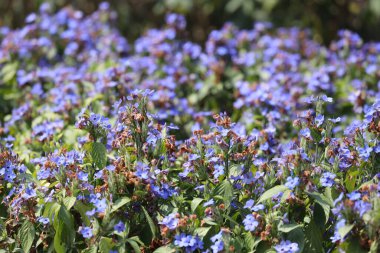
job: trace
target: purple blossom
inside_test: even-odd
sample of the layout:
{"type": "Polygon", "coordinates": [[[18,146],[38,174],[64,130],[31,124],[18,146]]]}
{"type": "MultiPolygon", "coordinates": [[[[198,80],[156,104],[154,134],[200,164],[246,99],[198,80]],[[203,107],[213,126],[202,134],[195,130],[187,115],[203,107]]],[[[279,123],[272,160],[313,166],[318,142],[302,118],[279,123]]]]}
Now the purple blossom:
{"type": "Polygon", "coordinates": [[[120,233],[124,232],[125,228],[125,224],[121,221],[114,226],[114,230],[118,232],[119,233],[120,233]]]}
{"type": "Polygon", "coordinates": [[[184,233],[182,233],[180,234],[175,236],[174,245],[179,246],[177,247],[184,248],[185,250],[185,252],[193,252],[198,249],[203,249],[203,241],[197,236],[188,235],[184,233]]]}
{"type": "Polygon", "coordinates": [[[333,187],[331,186],[335,184],[334,180],[336,176],[336,175],[330,172],[325,172],[320,179],[321,185],[325,187],[333,187]]]}
{"type": "Polygon", "coordinates": [[[173,230],[177,228],[179,220],[180,219],[176,218],[176,214],[169,214],[168,216],[164,217],[162,221],[158,224],[164,225],[170,229],[171,230],[173,230]]]}
{"type": "Polygon", "coordinates": [[[252,214],[248,214],[250,215],[247,215],[243,221],[244,226],[245,230],[250,231],[254,231],[259,224],[259,223],[252,214]]]}
{"type": "Polygon", "coordinates": [[[92,237],[93,236],[93,232],[91,228],[90,227],[82,226],[84,227],[80,227],[79,231],[82,235],[84,238],[88,239],[92,237]]]}
{"type": "Polygon", "coordinates": [[[292,242],[288,240],[284,241],[281,241],[280,244],[279,244],[275,246],[274,247],[276,251],[276,252],[283,253],[295,253],[299,251],[299,248],[297,243],[292,242]]]}
{"type": "Polygon", "coordinates": [[[293,177],[287,177],[285,185],[286,186],[290,189],[292,190],[297,186],[299,185],[299,178],[297,177],[291,178],[293,177]]]}

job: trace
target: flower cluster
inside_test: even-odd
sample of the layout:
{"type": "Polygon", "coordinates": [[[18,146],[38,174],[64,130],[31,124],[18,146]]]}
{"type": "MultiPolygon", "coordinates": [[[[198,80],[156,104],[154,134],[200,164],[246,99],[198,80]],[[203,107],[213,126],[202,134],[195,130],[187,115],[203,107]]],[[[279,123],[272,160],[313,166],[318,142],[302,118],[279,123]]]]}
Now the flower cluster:
{"type": "Polygon", "coordinates": [[[103,3],[90,16],[68,7],[54,13],[49,4],[42,4],[39,12],[30,14],[21,29],[0,29],[0,100],[6,110],[0,112],[0,212],[1,248],[10,252],[21,249],[25,252],[206,252],[376,252],[380,250],[380,157],[380,75],[379,42],[364,43],[357,34],[345,30],[327,47],[314,41],[309,31],[296,28],[275,28],[269,23],[255,23],[251,29],[241,30],[229,22],[220,29],[212,31],[204,45],[186,40],[186,19],[178,14],[168,14],[162,27],[148,30],[133,43],[128,43],[113,25],[116,16],[107,3],[103,3]]]}

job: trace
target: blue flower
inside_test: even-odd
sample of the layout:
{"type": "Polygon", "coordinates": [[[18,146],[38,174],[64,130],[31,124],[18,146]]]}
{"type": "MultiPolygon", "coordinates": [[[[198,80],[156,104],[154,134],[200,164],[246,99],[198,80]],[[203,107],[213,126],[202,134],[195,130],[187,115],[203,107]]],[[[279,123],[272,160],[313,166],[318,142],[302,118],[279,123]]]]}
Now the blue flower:
{"type": "Polygon", "coordinates": [[[359,216],[361,217],[366,213],[372,209],[372,204],[368,202],[360,200],[357,200],[354,205],[354,209],[358,212],[359,212],[359,216]]]}
{"type": "Polygon", "coordinates": [[[248,208],[248,209],[252,210],[254,204],[254,200],[251,199],[247,201],[244,207],[244,208],[248,208]]]}
{"type": "Polygon", "coordinates": [[[93,232],[91,228],[89,227],[83,226],[85,227],[81,227],[79,232],[81,233],[84,238],[88,238],[87,239],[92,237],[93,236],[93,232]]]}
{"type": "Polygon", "coordinates": [[[291,178],[293,177],[287,177],[287,183],[286,181],[285,186],[289,187],[288,188],[292,190],[293,189],[297,186],[299,185],[299,178],[297,177],[291,178]]]}
{"type": "Polygon", "coordinates": [[[342,241],[345,239],[340,236],[339,229],[345,226],[346,224],[346,220],[344,219],[342,219],[338,221],[335,226],[334,235],[331,237],[330,238],[332,241],[334,243],[338,241],[342,241]]]}
{"type": "Polygon", "coordinates": [[[336,175],[330,172],[325,172],[320,179],[321,185],[325,187],[330,187],[335,183],[334,180],[336,176],[336,175]]]}
{"type": "Polygon", "coordinates": [[[311,132],[309,128],[305,128],[305,129],[300,130],[300,135],[305,138],[309,140],[312,140],[313,139],[311,135],[311,132]]]}
{"type": "Polygon", "coordinates": [[[95,207],[94,209],[88,211],[87,210],[85,214],[89,217],[91,217],[95,215],[96,211],[95,207]]]}
{"type": "Polygon", "coordinates": [[[252,209],[252,211],[255,211],[256,212],[260,210],[262,210],[266,207],[262,204],[257,204],[259,205],[255,205],[252,209]]]}
{"type": "Polygon", "coordinates": [[[122,233],[125,229],[125,224],[121,221],[114,226],[114,230],[120,233],[122,233]]]}
{"type": "Polygon", "coordinates": [[[292,242],[288,240],[284,241],[281,241],[280,244],[279,244],[274,247],[276,251],[276,252],[283,253],[295,253],[299,251],[299,248],[297,243],[292,242]]]}
{"type": "Polygon", "coordinates": [[[49,218],[44,217],[40,217],[36,220],[45,225],[49,223],[49,221],[50,223],[49,218]]]}
{"type": "Polygon", "coordinates": [[[96,208],[96,212],[101,213],[105,212],[105,211],[107,207],[107,203],[105,198],[101,199],[102,200],[96,199],[94,203],[94,204],[96,208]]]}
{"type": "Polygon", "coordinates": [[[323,124],[324,120],[324,115],[318,115],[317,117],[316,115],[315,122],[317,126],[318,127],[319,127],[323,124]]]}
{"type": "Polygon", "coordinates": [[[223,232],[221,230],[219,233],[210,238],[213,243],[213,245],[211,245],[211,248],[213,253],[217,253],[223,250],[224,248],[223,236],[223,232]]]}
{"type": "Polygon", "coordinates": [[[79,171],[77,174],[77,176],[79,180],[87,182],[88,180],[88,173],[82,172],[84,171],[79,171]]]}
{"type": "Polygon", "coordinates": [[[220,176],[224,174],[224,166],[222,165],[215,165],[214,168],[213,174],[215,179],[216,179],[220,176]]]}
{"type": "Polygon", "coordinates": [[[180,234],[175,236],[174,245],[178,246],[181,248],[185,248],[185,252],[192,252],[198,249],[203,249],[203,241],[197,236],[188,235],[184,233],[182,233],[180,234]]]}
{"type": "Polygon", "coordinates": [[[135,175],[139,178],[146,180],[150,179],[154,179],[154,175],[150,172],[150,169],[148,165],[144,163],[140,162],[137,162],[135,169],[136,169],[135,175]]]}
{"type": "Polygon", "coordinates": [[[259,223],[252,214],[247,215],[246,217],[243,221],[245,229],[245,230],[250,231],[254,231],[259,224],[259,223]]]}
{"type": "Polygon", "coordinates": [[[35,190],[30,186],[28,186],[25,190],[24,194],[22,195],[24,199],[28,199],[34,197],[38,196],[37,195],[35,190]]]}
{"type": "Polygon", "coordinates": [[[352,192],[348,194],[347,195],[351,201],[353,201],[357,200],[361,198],[361,194],[359,192],[355,191],[352,192]]]}
{"type": "Polygon", "coordinates": [[[372,148],[367,146],[366,144],[364,147],[357,147],[356,150],[358,151],[359,157],[363,159],[364,161],[368,161],[369,158],[373,149],[372,148]]]}
{"type": "Polygon", "coordinates": [[[177,228],[179,220],[180,219],[176,218],[176,214],[169,214],[168,216],[164,217],[162,221],[159,224],[165,225],[167,227],[171,230],[173,230],[177,228]]]}
{"type": "Polygon", "coordinates": [[[205,207],[210,206],[215,204],[215,201],[212,199],[210,199],[210,200],[204,203],[203,206],[205,207]]]}

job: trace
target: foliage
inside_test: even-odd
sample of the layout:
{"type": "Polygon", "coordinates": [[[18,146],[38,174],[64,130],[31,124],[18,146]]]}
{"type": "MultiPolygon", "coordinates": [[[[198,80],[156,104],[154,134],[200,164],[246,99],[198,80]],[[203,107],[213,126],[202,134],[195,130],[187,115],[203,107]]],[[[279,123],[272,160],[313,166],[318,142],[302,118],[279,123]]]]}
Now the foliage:
{"type": "Polygon", "coordinates": [[[149,30],[131,45],[111,24],[114,18],[107,3],[102,3],[97,11],[88,16],[71,8],[65,8],[54,14],[47,4],[42,5],[40,12],[27,17],[25,27],[17,30],[2,29],[0,51],[1,73],[1,105],[10,110],[1,112],[0,163],[1,198],[0,213],[0,248],[6,252],[294,252],[378,252],[380,239],[379,156],[380,146],[379,43],[363,43],[358,35],[346,30],[339,32],[339,39],[324,47],[311,39],[309,32],[297,28],[275,29],[268,23],[256,23],[251,30],[240,30],[229,23],[210,33],[204,47],[186,39],[186,21],[182,15],[169,14],[162,28],[149,30]]]}

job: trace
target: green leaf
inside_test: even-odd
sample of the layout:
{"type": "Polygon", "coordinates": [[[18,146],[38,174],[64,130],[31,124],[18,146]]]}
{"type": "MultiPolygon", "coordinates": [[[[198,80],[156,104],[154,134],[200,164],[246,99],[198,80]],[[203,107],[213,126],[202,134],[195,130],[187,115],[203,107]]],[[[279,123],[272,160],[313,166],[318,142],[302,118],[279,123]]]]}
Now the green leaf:
{"type": "Polygon", "coordinates": [[[101,169],[105,167],[107,162],[107,155],[106,157],[107,152],[106,148],[103,143],[97,142],[91,142],[93,143],[88,143],[84,145],[84,149],[90,154],[92,161],[97,167],[101,169]]]}
{"type": "Polygon", "coordinates": [[[305,232],[306,236],[305,248],[305,252],[316,253],[320,253],[324,252],[322,242],[323,244],[323,237],[322,232],[319,228],[315,223],[313,219],[308,225],[306,228],[305,232]]]}
{"type": "Polygon", "coordinates": [[[63,232],[64,228],[64,225],[62,221],[58,221],[56,226],[55,227],[54,244],[54,248],[57,253],[64,253],[67,251],[66,246],[62,239],[63,232]]]}
{"type": "Polygon", "coordinates": [[[152,234],[152,237],[155,238],[157,233],[157,230],[155,225],[152,219],[144,207],[142,207],[144,213],[146,218],[152,234]]]}
{"type": "Polygon", "coordinates": [[[142,246],[144,246],[144,244],[140,239],[138,236],[134,236],[129,238],[131,240],[133,240],[142,246]]]}
{"type": "Polygon", "coordinates": [[[217,195],[219,195],[223,197],[223,201],[225,205],[225,208],[228,208],[232,200],[233,196],[233,187],[230,181],[226,180],[224,180],[216,187],[215,188],[213,192],[214,196],[217,195]]]}
{"type": "Polygon", "coordinates": [[[352,239],[347,241],[348,246],[346,252],[365,253],[369,252],[368,251],[363,249],[360,244],[360,238],[352,238],[352,239]]]}
{"type": "Polygon", "coordinates": [[[20,229],[20,237],[22,249],[25,251],[23,252],[29,252],[33,243],[35,235],[35,229],[33,225],[30,221],[26,220],[25,220],[20,229]]]}
{"type": "Polygon", "coordinates": [[[288,198],[288,196],[289,198],[292,192],[290,189],[288,189],[284,191],[282,196],[281,199],[281,203],[284,203],[288,198]]]}
{"type": "Polygon", "coordinates": [[[249,232],[244,234],[244,241],[246,246],[249,251],[254,251],[254,250],[261,241],[261,238],[259,237],[255,237],[252,235],[253,234],[249,232]]]}
{"type": "Polygon", "coordinates": [[[357,181],[357,178],[359,174],[359,171],[357,170],[349,170],[346,176],[346,178],[344,182],[346,187],[349,192],[351,192],[355,190],[355,186],[357,181]]]}
{"type": "Polygon", "coordinates": [[[51,223],[52,223],[56,214],[59,210],[60,209],[60,205],[58,203],[54,202],[50,202],[46,204],[44,208],[43,216],[49,218],[51,223]]]}
{"type": "Polygon", "coordinates": [[[313,139],[316,143],[319,143],[320,142],[322,138],[321,134],[318,130],[314,128],[310,128],[310,132],[313,139]]]}
{"type": "Polygon", "coordinates": [[[68,251],[71,247],[73,243],[75,238],[75,234],[73,218],[69,211],[68,211],[64,205],[60,205],[60,207],[56,212],[54,216],[54,220],[53,225],[55,230],[54,241],[54,248],[57,252],[58,253],[63,253],[68,251]]]}
{"type": "Polygon", "coordinates": [[[199,205],[204,199],[200,198],[194,198],[191,202],[191,212],[194,213],[196,209],[199,205]]]}
{"type": "Polygon", "coordinates": [[[325,224],[328,222],[326,222],[327,218],[326,217],[326,213],[322,206],[318,204],[315,204],[314,206],[313,215],[312,217],[315,223],[323,233],[324,230],[325,232],[326,226],[325,224]]]}
{"type": "Polygon", "coordinates": [[[338,232],[341,237],[342,238],[343,238],[351,231],[354,226],[354,224],[348,224],[344,225],[345,226],[339,228],[338,231],[338,232]]]}
{"type": "Polygon", "coordinates": [[[312,192],[314,193],[308,192],[307,193],[308,195],[313,198],[315,202],[321,206],[324,211],[325,215],[325,223],[328,221],[330,212],[330,208],[331,208],[333,204],[331,200],[322,194],[320,193],[312,192]]]}
{"type": "Polygon", "coordinates": [[[288,233],[295,229],[303,227],[299,224],[294,223],[290,224],[285,224],[281,223],[278,228],[278,231],[285,233],[288,233]]]}
{"type": "Polygon", "coordinates": [[[112,213],[116,211],[123,206],[131,201],[131,199],[127,197],[123,197],[121,198],[116,200],[114,204],[112,206],[110,213],[112,213]]]}
{"type": "Polygon", "coordinates": [[[1,71],[1,75],[4,83],[7,83],[13,79],[16,75],[18,67],[18,62],[12,62],[14,63],[9,63],[2,67],[1,71]]]}
{"type": "Polygon", "coordinates": [[[204,238],[205,237],[212,227],[198,227],[200,228],[196,228],[194,232],[194,235],[198,235],[200,238],[204,238]]]}
{"type": "Polygon", "coordinates": [[[102,253],[109,253],[112,249],[114,246],[113,242],[111,238],[103,237],[101,237],[99,244],[99,251],[102,253]]]}
{"type": "Polygon", "coordinates": [[[82,251],[80,252],[83,253],[97,253],[98,251],[97,250],[97,246],[95,245],[93,246],[92,246],[89,248],[85,249],[82,251]]]}
{"type": "Polygon", "coordinates": [[[154,251],[153,253],[172,253],[176,251],[173,245],[169,244],[169,245],[162,246],[154,251]]]}
{"type": "Polygon", "coordinates": [[[277,185],[263,193],[260,198],[259,197],[258,203],[260,203],[266,200],[271,198],[277,194],[280,194],[278,193],[283,192],[289,189],[289,188],[284,185],[277,185]]]}
{"type": "Polygon", "coordinates": [[[299,228],[297,228],[291,231],[287,234],[287,240],[289,240],[297,243],[299,248],[299,252],[304,252],[305,239],[305,235],[303,229],[299,228]]]}
{"type": "Polygon", "coordinates": [[[141,253],[141,252],[140,248],[138,244],[135,240],[127,239],[126,241],[131,245],[135,253],[141,253]]]}
{"type": "Polygon", "coordinates": [[[91,210],[92,208],[82,203],[82,201],[76,201],[74,207],[74,209],[78,211],[79,212],[82,219],[82,220],[86,226],[90,226],[90,222],[91,223],[87,215],[86,216],[86,212],[91,210]]]}
{"type": "Polygon", "coordinates": [[[74,205],[76,200],[76,197],[67,197],[63,199],[63,202],[65,206],[68,209],[66,210],[70,210],[74,205]]]}

